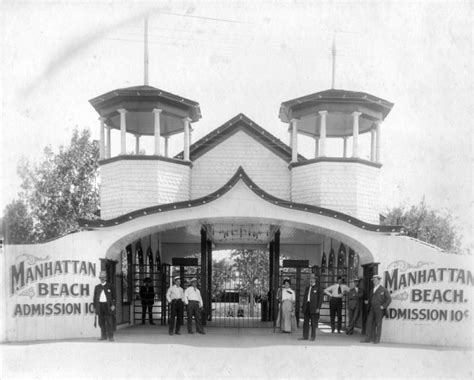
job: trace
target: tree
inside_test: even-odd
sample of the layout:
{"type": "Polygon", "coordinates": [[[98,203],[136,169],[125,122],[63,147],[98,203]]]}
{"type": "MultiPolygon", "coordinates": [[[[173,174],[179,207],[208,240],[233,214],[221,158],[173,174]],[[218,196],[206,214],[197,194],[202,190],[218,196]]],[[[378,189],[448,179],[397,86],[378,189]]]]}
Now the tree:
{"type": "Polygon", "coordinates": [[[267,251],[258,249],[242,249],[232,251],[231,257],[237,270],[237,274],[240,280],[240,290],[248,293],[250,300],[250,307],[249,311],[252,318],[254,316],[255,306],[255,298],[257,295],[262,296],[266,295],[269,289],[267,280],[269,277],[269,255],[267,251]]]}
{"type": "MultiPolygon", "coordinates": [[[[21,215],[22,221],[18,218],[10,218],[6,226],[6,230],[15,233],[16,238],[29,239],[27,229],[31,229],[31,242],[40,242],[60,236],[77,229],[79,218],[95,219],[99,204],[98,169],[99,148],[97,142],[91,140],[89,130],[80,131],[75,129],[69,146],[65,147],[61,146],[57,155],[49,145],[44,150],[44,158],[37,164],[30,164],[27,160],[23,160],[18,167],[18,173],[22,181],[19,201],[26,207],[14,202],[6,207],[6,211],[14,214],[12,210],[17,209],[17,216],[21,215]],[[29,220],[30,217],[33,221],[32,226],[29,220]],[[9,222],[15,222],[12,226],[9,222]]],[[[23,241],[14,240],[18,243],[23,241]]]]}
{"type": "Polygon", "coordinates": [[[424,199],[418,205],[414,205],[407,209],[403,207],[396,207],[389,210],[383,222],[386,225],[403,225],[407,235],[420,240],[437,246],[451,253],[460,253],[460,237],[459,237],[450,215],[444,214],[427,206],[424,199]]]}
{"type": "Polygon", "coordinates": [[[34,241],[33,234],[33,218],[29,215],[26,204],[21,200],[14,200],[13,202],[7,205],[5,209],[3,223],[5,227],[5,244],[26,244],[34,241]]]}
{"type": "Polygon", "coordinates": [[[219,299],[219,297],[227,288],[231,280],[235,280],[235,273],[232,264],[225,258],[220,260],[213,260],[212,267],[212,284],[211,293],[213,299],[219,299]]]}

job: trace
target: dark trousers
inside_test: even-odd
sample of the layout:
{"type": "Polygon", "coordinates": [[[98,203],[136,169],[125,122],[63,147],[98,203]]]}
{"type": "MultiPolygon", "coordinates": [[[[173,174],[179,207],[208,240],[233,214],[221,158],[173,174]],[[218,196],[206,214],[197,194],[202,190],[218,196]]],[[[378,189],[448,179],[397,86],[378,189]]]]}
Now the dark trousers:
{"type": "Polygon", "coordinates": [[[101,329],[101,338],[112,338],[113,336],[114,325],[113,320],[113,315],[108,306],[106,302],[100,302],[99,304],[98,315],[99,325],[101,329]]]}
{"type": "Polygon", "coordinates": [[[188,305],[187,306],[187,326],[188,332],[192,332],[192,322],[193,316],[194,316],[196,323],[196,330],[199,332],[203,332],[203,329],[201,323],[201,315],[198,301],[189,301],[188,305]]]}
{"type": "Polygon", "coordinates": [[[379,343],[381,335],[382,328],[383,310],[378,307],[370,307],[366,325],[366,340],[371,341],[375,343],[379,343]]]}
{"type": "Polygon", "coordinates": [[[352,333],[359,317],[360,313],[360,309],[359,305],[355,305],[357,306],[351,306],[348,308],[349,322],[347,329],[347,332],[352,333]]]}
{"type": "Polygon", "coordinates": [[[180,330],[180,328],[183,323],[183,316],[184,306],[182,300],[178,299],[180,300],[172,300],[171,302],[170,309],[169,332],[171,333],[175,330],[177,334],[180,330]],[[176,319],[176,323],[175,325],[175,321],[176,319]]]}
{"type": "Polygon", "coordinates": [[[341,332],[342,320],[342,298],[332,297],[330,300],[330,315],[331,327],[332,331],[334,331],[336,326],[335,321],[336,313],[337,315],[337,330],[341,332]]]}
{"type": "Polygon", "coordinates": [[[149,319],[150,323],[153,323],[153,315],[152,317],[153,304],[147,303],[142,303],[142,323],[145,323],[146,313],[148,309],[149,319]]]}
{"type": "Polygon", "coordinates": [[[304,314],[303,333],[303,337],[304,339],[308,339],[309,335],[309,325],[311,320],[311,338],[315,340],[316,334],[316,330],[318,326],[318,323],[320,315],[319,313],[310,313],[309,303],[307,302],[306,301],[304,308],[304,314]]]}

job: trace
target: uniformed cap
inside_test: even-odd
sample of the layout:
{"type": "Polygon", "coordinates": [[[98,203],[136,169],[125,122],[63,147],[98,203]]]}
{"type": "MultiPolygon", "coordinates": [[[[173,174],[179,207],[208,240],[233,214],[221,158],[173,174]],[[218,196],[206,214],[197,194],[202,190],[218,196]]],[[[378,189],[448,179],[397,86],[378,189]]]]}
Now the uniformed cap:
{"type": "Polygon", "coordinates": [[[182,279],[179,277],[181,276],[177,276],[173,278],[174,281],[182,279]]]}
{"type": "Polygon", "coordinates": [[[193,282],[197,282],[197,279],[196,278],[193,278],[189,281],[192,283],[193,282]]]}
{"type": "Polygon", "coordinates": [[[99,275],[99,278],[107,278],[107,274],[106,271],[101,271],[99,275]]]}
{"type": "Polygon", "coordinates": [[[376,278],[381,279],[382,277],[380,275],[376,274],[377,275],[373,275],[372,278],[376,278]]]}

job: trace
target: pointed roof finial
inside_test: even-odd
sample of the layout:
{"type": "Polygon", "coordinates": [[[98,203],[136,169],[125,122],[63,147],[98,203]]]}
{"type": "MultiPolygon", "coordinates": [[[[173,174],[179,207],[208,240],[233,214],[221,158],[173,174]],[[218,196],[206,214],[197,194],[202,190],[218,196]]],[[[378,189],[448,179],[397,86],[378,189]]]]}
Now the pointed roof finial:
{"type": "Polygon", "coordinates": [[[336,60],[336,31],[334,31],[332,49],[332,83],[331,88],[334,89],[335,87],[335,78],[336,60]]]}
{"type": "Polygon", "coordinates": [[[148,85],[149,84],[148,71],[149,60],[148,53],[148,18],[146,15],[144,23],[144,85],[148,85]]]}

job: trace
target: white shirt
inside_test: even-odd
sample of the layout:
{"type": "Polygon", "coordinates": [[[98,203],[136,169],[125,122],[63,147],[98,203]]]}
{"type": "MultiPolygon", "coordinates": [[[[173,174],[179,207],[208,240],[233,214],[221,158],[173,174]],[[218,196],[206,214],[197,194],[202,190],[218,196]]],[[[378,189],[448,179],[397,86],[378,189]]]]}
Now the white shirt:
{"type": "Polygon", "coordinates": [[[186,305],[191,301],[198,301],[199,303],[199,307],[203,307],[203,303],[201,295],[199,289],[195,288],[192,285],[185,290],[184,295],[184,302],[186,305]]]}
{"type": "Polygon", "coordinates": [[[282,288],[282,301],[285,300],[295,301],[295,295],[294,291],[290,288],[282,288]]]}
{"type": "Polygon", "coordinates": [[[332,297],[338,298],[342,298],[344,294],[350,290],[348,286],[344,284],[338,285],[340,284],[335,284],[331,286],[330,286],[324,290],[325,294],[326,294],[332,297]],[[340,285],[341,289],[341,293],[338,293],[338,289],[340,285]]]}
{"type": "Polygon", "coordinates": [[[174,284],[168,290],[166,294],[166,297],[169,304],[172,300],[179,299],[180,299],[184,301],[184,291],[181,287],[174,284]]]}
{"type": "Polygon", "coordinates": [[[376,291],[380,286],[380,282],[378,285],[374,287],[373,292],[374,294],[376,291]]]}
{"type": "MultiPolygon", "coordinates": [[[[106,294],[105,293],[104,289],[102,289],[100,295],[99,302],[107,302],[106,294]]],[[[105,284],[107,283],[104,283],[100,285],[104,286],[107,285],[105,284]]]]}

